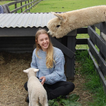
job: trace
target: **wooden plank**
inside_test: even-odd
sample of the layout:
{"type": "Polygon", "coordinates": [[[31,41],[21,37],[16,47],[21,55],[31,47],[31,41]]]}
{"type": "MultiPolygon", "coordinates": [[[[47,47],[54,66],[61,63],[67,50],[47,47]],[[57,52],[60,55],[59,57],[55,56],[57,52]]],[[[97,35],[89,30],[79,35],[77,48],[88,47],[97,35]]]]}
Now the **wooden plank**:
{"type": "Polygon", "coordinates": [[[106,33],[106,22],[102,22],[100,25],[100,31],[104,33],[105,35],[106,33]]]}
{"type": "Polygon", "coordinates": [[[29,44],[35,43],[35,37],[34,36],[32,37],[33,36],[29,37],[17,37],[13,36],[15,37],[0,37],[0,44],[27,44],[31,43],[29,44]]]}
{"type": "MultiPolygon", "coordinates": [[[[37,30],[33,29],[34,33],[33,35],[33,33],[31,34],[32,31],[29,30],[29,31],[27,29],[26,28],[24,32],[24,29],[22,34],[22,32],[19,34],[18,33],[19,32],[21,31],[17,30],[17,33],[16,32],[15,34],[14,30],[16,29],[12,30],[11,28],[11,32],[13,31],[14,32],[12,33],[9,33],[9,32],[8,30],[7,33],[10,34],[12,36],[10,36],[6,34],[6,35],[7,36],[4,36],[0,37],[0,42],[1,46],[0,47],[3,47],[1,48],[6,47],[4,48],[8,47],[11,48],[15,46],[15,47],[18,46],[16,47],[27,45],[25,46],[29,46],[26,44],[35,44],[35,34],[37,30]],[[24,35],[24,34],[28,34],[30,36],[24,35]],[[29,32],[28,33],[26,32],[28,31],[29,32]],[[16,34],[18,34],[18,35],[14,35],[16,34]]],[[[52,38],[52,41],[54,45],[58,47],[70,58],[72,58],[74,55],[73,51],[72,51],[69,49],[64,45],[60,42],[54,38],[52,38]]],[[[6,31],[2,31],[5,32],[6,33],[6,32],[6,31]]]]}
{"type": "MultiPolygon", "coordinates": [[[[72,58],[67,57],[66,60],[66,64],[67,62],[66,67],[66,73],[67,79],[74,79],[75,71],[75,57],[73,57],[76,55],[74,54],[74,55],[72,58]]],[[[75,53],[75,52],[76,38],[76,36],[71,36],[67,38],[67,46],[70,50],[74,51],[72,52],[75,53]]],[[[71,54],[70,53],[70,55],[71,55],[71,54]]]]}
{"type": "MultiPolygon", "coordinates": [[[[27,1],[29,0],[21,0],[23,1],[19,0],[21,1],[14,1],[6,4],[9,5],[7,6],[14,5],[16,3],[18,3],[27,1]]],[[[35,0],[35,1],[36,1],[37,0],[35,0]]]]}
{"type": "Polygon", "coordinates": [[[89,50],[88,51],[89,55],[91,58],[93,62],[97,72],[103,85],[104,89],[105,93],[106,91],[106,81],[101,71],[98,66],[98,65],[93,57],[93,56],[89,50]]]}
{"type": "Polygon", "coordinates": [[[66,54],[69,58],[72,58],[74,56],[74,52],[65,46],[57,40],[55,39],[57,38],[52,38],[51,36],[51,40],[53,44],[53,45],[61,49],[65,55],[66,54]]]}
{"type": "Polygon", "coordinates": [[[13,2],[7,4],[8,6],[15,5],[15,9],[9,12],[13,13],[16,12],[17,14],[17,11],[21,9],[21,13],[22,12],[22,8],[26,7],[26,10],[23,12],[27,12],[25,11],[29,10],[34,6],[40,2],[42,0],[36,1],[38,0],[35,0],[31,2],[29,2],[29,0],[25,0],[21,1],[22,0],[13,2]],[[22,4],[22,2],[25,2],[25,5],[22,5],[21,6],[17,8],[17,3],[21,3],[22,4]],[[33,3],[34,3],[31,7],[29,6],[33,3]],[[26,5],[26,1],[28,1],[28,3],[26,5]],[[27,6],[29,7],[27,10],[27,6]],[[35,2],[36,2],[36,3],[35,4],[35,2]]]}
{"type": "Polygon", "coordinates": [[[66,56],[66,75],[67,79],[74,79],[74,77],[75,71],[74,73],[75,69],[74,70],[75,62],[75,58],[74,60],[75,52],[76,38],[77,33],[76,32],[78,31],[74,30],[73,31],[67,34],[67,36],[66,36],[61,39],[60,38],[61,44],[58,39],[53,38],[51,37],[53,44],[55,43],[55,46],[61,49],[66,56]],[[65,42],[62,42],[63,40],[65,42]]]}
{"type": "Polygon", "coordinates": [[[99,67],[102,71],[103,75],[105,75],[106,77],[106,62],[105,61],[96,49],[92,42],[91,43],[90,39],[88,39],[88,44],[90,51],[95,58],[99,65],[99,67]]]}
{"type": "Polygon", "coordinates": [[[76,44],[88,44],[88,39],[76,39],[76,44]]]}
{"type": "Polygon", "coordinates": [[[90,37],[90,38],[94,44],[98,45],[97,46],[103,54],[106,59],[106,42],[93,30],[89,25],[88,29],[88,33],[90,37]]]}
{"type": "Polygon", "coordinates": [[[35,34],[38,29],[39,28],[32,27],[34,28],[27,27],[29,28],[22,28],[24,27],[20,28],[13,28],[9,27],[11,28],[0,28],[0,37],[26,37],[30,36],[28,37],[35,36],[35,34]]]}
{"type": "Polygon", "coordinates": [[[100,31],[100,22],[99,24],[95,24],[94,26],[98,28],[100,31]]]}
{"type": "Polygon", "coordinates": [[[101,36],[106,43],[106,33],[105,35],[102,31],[101,34],[101,36]]]}
{"type": "Polygon", "coordinates": [[[35,37],[0,37],[0,51],[5,51],[17,53],[30,52],[32,52],[34,48],[35,41],[35,37]]]}
{"type": "Polygon", "coordinates": [[[0,52],[7,51],[5,52],[16,53],[32,53],[33,49],[34,48],[30,48],[26,47],[28,48],[2,48],[1,47],[0,52]]]}
{"type": "Polygon", "coordinates": [[[88,28],[81,28],[77,29],[77,34],[87,34],[88,32],[88,28]]]}

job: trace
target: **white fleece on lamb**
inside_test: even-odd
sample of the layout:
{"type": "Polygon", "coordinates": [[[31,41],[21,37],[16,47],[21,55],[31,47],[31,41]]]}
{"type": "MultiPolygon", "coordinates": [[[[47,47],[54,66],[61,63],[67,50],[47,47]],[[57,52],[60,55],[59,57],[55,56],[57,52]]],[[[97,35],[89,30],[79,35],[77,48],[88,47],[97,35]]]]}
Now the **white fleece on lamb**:
{"type": "Polygon", "coordinates": [[[28,79],[29,77],[28,82],[28,88],[29,102],[29,106],[39,106],[39,102],[42,106],[48,106],[47,94],[46,91],[38,79],[38,78],[35,77],[35,75],[38,70],[39,69],[31,68],[27,69],[22,71],[28,74],[28,79]]]}

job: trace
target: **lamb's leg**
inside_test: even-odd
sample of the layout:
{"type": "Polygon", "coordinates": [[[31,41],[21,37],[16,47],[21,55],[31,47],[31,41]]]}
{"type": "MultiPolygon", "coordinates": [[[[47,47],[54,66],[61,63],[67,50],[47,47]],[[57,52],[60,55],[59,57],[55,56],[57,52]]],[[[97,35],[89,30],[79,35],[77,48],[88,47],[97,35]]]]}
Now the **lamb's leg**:
{"type": "Polygon", "coordinates": [[[48,106],[48,105],[47,101],[44,101],[44,106],[48,106]]]}
{"type": "Polygon", "coordinates": [[[39,106],[39,102],[37,100],[33,99],[31,102],[32,105],[30,106],[39,106]]]}
{"type": "Polygon", "coordinates": [[[43,104],[44,102],[43,106],[48,106],[48,101],[46,96],[44,99],[44,101],[43,104]]]}
{"type": "Polygon", "coordinates": [[[48,103],[47,103],[45,104],[44,105],[44,106],[48,106],[48,103]]]}
{"type": "Polygon", "coordinates": [[[39,106],[39,103],[34,100],[32,102],[32,106],[39,106]]]}
{"type": "Polygon", "coordinates": [[[30,106],[30,102],[29,105],[30,106]]]}
{"type": "Polygon", "coordinates": [[[31,97],[29,93],[29,106],[32,106],[31,101],[31,97]]]}

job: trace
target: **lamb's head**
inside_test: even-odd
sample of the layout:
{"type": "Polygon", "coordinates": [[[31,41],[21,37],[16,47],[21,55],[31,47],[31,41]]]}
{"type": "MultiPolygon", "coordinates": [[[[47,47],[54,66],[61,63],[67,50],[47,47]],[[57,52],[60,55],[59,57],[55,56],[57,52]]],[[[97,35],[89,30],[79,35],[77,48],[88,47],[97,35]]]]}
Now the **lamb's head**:
{"type": "Polygon", "coordinates": [[[38,73],[39,69],[31,68],[27,68],[29,69],[23,70],[23,72],[28,74],[29,77],[29,74],[37,75],[36,74],[37,71],[38,73]]]}
{"type": "Polygon", "coordinates": [[[62,14],[53,13],[56,17],[50,20],[47,25],[48,29],[49,29],[48,33],[53,37],[60,38],[66,35],[67,35],[67,28],[69,28],[65,25],[67,25],[67,17],[62,14]]]}

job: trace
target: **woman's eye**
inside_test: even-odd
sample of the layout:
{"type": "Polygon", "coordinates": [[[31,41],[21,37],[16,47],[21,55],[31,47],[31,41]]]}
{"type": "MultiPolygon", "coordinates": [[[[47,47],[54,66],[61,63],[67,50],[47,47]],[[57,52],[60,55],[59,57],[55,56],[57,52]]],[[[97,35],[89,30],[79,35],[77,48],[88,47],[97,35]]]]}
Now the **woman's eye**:
{"type": "Polygon", "coordinates": [[[48,38],[45,39],[48,40],[48,38]]]}
{"type": "Polygon", "coordinates": [[[57,28],[61,26],[59,25],[56,26],[57,28]]]}
{"type": "Polygon", "coordinates": [[[43,39],[39,40],[42,41],[43,41],[43,39]]]}

